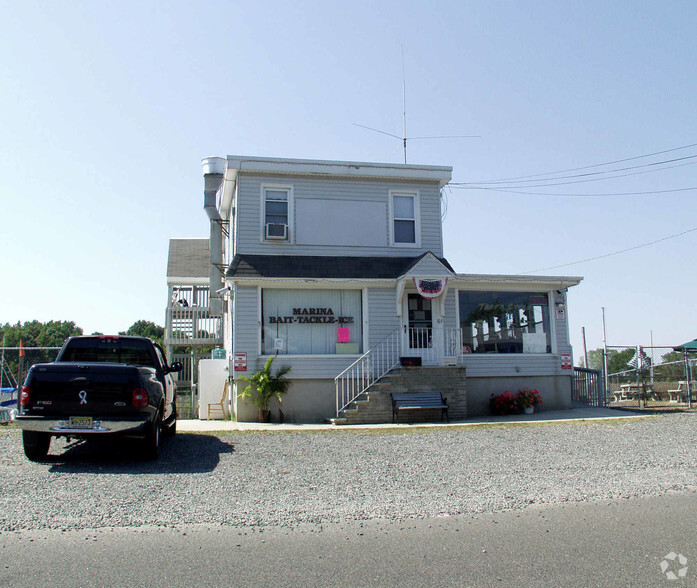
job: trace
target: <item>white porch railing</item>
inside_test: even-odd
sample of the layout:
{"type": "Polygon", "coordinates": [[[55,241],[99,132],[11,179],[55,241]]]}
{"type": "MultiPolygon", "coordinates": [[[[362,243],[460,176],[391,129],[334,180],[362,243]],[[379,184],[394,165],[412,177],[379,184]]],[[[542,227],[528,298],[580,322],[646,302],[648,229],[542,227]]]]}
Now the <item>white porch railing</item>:
{"type": "Polygon", "coordinates": [[[423,365],[443,365],[444,360],[454,361],[455,365],[462,365],[462,330],[458,328],[441,329],[425,328],[409,328],[406,334],[402,328],[398,328],[376,346],[368,351],[335,378],[336,402],[337,415],[374,383],[399,364],[401,356],[420,357],[423,365]]]}
{"type": "Polygon", "coordinates": [[[335,378],[336,402],[336,409],[337,415],[367,389],[371,385],[389,371],[398,365],[401,351],[402,329],[398,328],[377,345],[364,354],[335,378]]]}
{"type": "Polygon", "coordinates": [[[461,365],[462,347],[462,329],[458,328],[409,328],[407,338],[404,342],[402,356],[420,357],[423,365],[442,365],[445,359],[456,361],[457,365],[461,365]]]}
{"type": "Polygon", "coordinates": [[[218,344],[222,344],[222,318],[218,316],[212,316],[209,307],[183,307],[177,306],[167,308],[167,324],[165,345],[218,344]]]}

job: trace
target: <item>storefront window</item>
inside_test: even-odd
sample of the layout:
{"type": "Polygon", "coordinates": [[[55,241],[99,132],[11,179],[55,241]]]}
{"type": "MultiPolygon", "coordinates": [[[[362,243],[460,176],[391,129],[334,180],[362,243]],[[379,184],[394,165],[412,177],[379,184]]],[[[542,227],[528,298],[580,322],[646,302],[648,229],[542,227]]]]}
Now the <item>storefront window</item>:
{"type": "Polygon", "coordinates": [[[262,314],[263,318],[262,347],[262,354],[297,355],[356,354],[362,353],[362,290],[305,290],[263,289],[262,294],[262,314]]]}
{"type": "Polygon", "coordinates": [[[548,295],[544,293],[502,292],[469,292],[459,291],[460,322],[463,333],[463,343],[466,352],[481,353],[551,353],[551,333],[548,295]]]}

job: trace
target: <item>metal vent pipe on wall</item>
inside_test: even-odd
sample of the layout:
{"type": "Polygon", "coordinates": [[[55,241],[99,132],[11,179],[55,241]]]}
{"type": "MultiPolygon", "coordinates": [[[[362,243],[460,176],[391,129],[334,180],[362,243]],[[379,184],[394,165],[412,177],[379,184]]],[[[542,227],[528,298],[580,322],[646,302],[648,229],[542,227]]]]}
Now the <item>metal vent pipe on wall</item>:
{"type": "Polygon", "coordinates": [[[223,287],[223,279],[221,271],[222,265],[222,246],[223,248],[221,218],[217,208],[217,193],[223,181],[226,162],[225,158],[217,157],[207,157],[202,160],[202,164],[204,180],[204,208],[210,221],[210,235],[209,239],[210,255],[210,307],[212,315],[222,315],[222,299],[218,291],[223,287]]]}

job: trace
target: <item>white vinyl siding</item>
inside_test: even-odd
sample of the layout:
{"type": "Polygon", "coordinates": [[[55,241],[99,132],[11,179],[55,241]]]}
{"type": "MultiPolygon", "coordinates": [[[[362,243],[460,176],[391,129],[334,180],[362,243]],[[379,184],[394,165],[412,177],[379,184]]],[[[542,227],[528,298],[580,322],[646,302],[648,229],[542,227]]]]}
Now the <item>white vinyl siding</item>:
{"type": "Polygon", "coordinates": [[[569,338],[568,311],[565,294],[554,292],[550,294],[550,298],[553,302],[552,315],[553,336],[557,346],[553,349],[558,353],[571,353],[572,349],[569,338]],[[564,319],[556,319],[556,307],[557,303],[562,304],[564,309],[564,319]]]}
{"type": "Polygon", "coordinates": [[[375,346],[387,337],[396,329],[400,326],[400,321],[397,314],[396,295],[396,290],[393,286],[389,288],[368,288],[368,313],[369,345],[371,348],[375,346]]]}
{"type": "Polygon", "coordinates": [[[235,216],[237,226],[235,254],[358,255],[414,256],[429,251],[442,258],[442,240],[440,210],[440,190],[437,182],[408,182],[339,178],[330,179],[301,176],[280,179],[269,175],[257,175],[246,171],[238,176],[235,216]],[[390,191],[419,194],[417,209],[419,220],[418,239],[421,245],[398,244],[390,247],[390,191]],[[260,239],[259,232],[263,228],[265,213],[260,195],[262,187],[292,187],[289,209],[289,241],[260,239]],[[334,205],[350,214],[337,232],[337,245],[327,245],[323,236],[314,237],[319,243],[299,243],[297,235],[325,234],[328,228],[321,215],[313,214],[311,218],[301,217],[299,211],[304,211],[316,205],[317,209],[330,209],[334,205]],[[368,229],[372,233],[365,239],[368,229]],[[366,204],[365,210],[360,207],[362,203],[366,204]]]}
{"type": "Polygon", "coordinates": [[[561,370],[560,356],[553,354],[464,354],[463,365],[467,368],[467,377],[495,377],[518,376],[528,376],[571,375],[571,370],[561,370]]]}
{"type": "Polygon", "coordinates": [[[450,272],[437,258],[427,255],[421,259],[410,269],[406,275],[412,277],[422,278],[426,276],[438,276],[447,277],[450,272]]]}
{"type": "Polygon", "coordinates": [[[325,247],[352,246],[359,244],[363,246],[386,247],[388,239],[385,220],[387,213],[387,204],[380,202],[318,199],[312,198],[300,198],[296,204],[296,213],[298,220],[296,227],[297,232],[295,242],[299,245],[316,245],[325,247]]]}
{"type": "Polygon", "coordinates": [[[458,326],[456,321],[457,313],[456,307],[457,303],[457,292],[451,289],[446,293],[445,306],[445,314],[443,327],[447,329],[457,328],[458,326]]]}
{"type": "Polygon", "coordinates": [[[242,352],[247,354],[247,373],[240,371],[237,375],[249,375],[262,367],[258,362],[260,341],[259,321],[260,313],[259,287],[246,287],[236,286],[234,296],[233,352],[238,353],[242,352]]]}

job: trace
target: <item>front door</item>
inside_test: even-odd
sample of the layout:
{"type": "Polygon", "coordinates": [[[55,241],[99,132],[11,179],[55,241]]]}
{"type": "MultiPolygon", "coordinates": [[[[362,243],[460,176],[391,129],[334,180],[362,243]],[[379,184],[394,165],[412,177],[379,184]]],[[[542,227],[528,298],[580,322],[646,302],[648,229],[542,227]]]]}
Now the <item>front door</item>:
{"type": "Polygon", "coordinates": [[[432,300],[423,298],[419,293],[408,293],[406,299],[406,324],[404,325],[405,337],[404,343],[405,355],[412,357],[421,357],[423,365],[436,365],[440,362],[434,344],[434,340],[432,300]]]}

